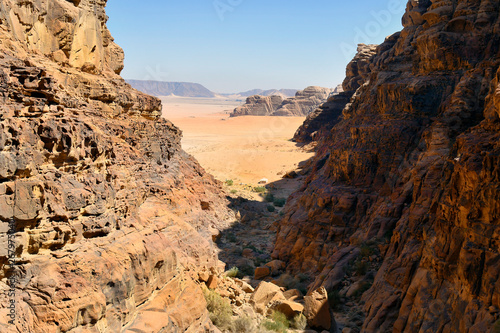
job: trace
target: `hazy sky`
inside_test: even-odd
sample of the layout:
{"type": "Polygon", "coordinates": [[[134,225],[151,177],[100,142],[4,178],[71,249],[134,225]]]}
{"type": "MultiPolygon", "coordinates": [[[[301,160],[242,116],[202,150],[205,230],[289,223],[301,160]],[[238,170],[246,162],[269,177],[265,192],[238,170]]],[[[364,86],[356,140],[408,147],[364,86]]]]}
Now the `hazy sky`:
{"type": "Polygon", "coordinates": [[[127,79],[197,82],[216,92],[237,92],[253,89],[293,88],[300,89],[310,85],[333,87],[340,83],[345,75],[345,67],[354,54],[357,43],[382,43],[385,37],[401,29],[401,19],[407,0],[308,0],[126,0],[108,0],[107,13],[109,17],[108,26],[116,42],[125,50],[125,68],[121,75],[127,79]]]}

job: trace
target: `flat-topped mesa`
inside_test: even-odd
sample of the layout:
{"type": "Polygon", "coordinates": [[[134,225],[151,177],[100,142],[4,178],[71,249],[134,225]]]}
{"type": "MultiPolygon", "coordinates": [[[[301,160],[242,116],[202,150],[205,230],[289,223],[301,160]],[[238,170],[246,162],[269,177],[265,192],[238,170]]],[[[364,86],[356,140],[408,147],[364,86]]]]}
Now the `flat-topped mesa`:
{"type": "Polygon", "coordinates": [[[356,92],[330,125],[319,137],[318,151],[305,186],[289,198],[279,228],[273,257],[286,262],[288,272],[316,274],[316,281],[309,286],[310,293],[323,285],[327,290],[362,306],[365,310],[361,331],[366,332],[493,332],[500,324],[500,207],[500,96],[499,92],[500,58],[499,1],[457,0],[453,1],[409,1],[403,18],[404,30],[387,38],[377,49],[375,54],[367,53],[365,60],[349,66],[343,89],[356,92]]]}
{"type": "Polygon", "coordinates": [[[213,330],[202,292],[197,282],[200,272],[215,276],[223,269],[212,241],[212,236],[234,219],[234,213],[229,209],[220,184],[204,171],[195,160],[181,149],[181,131],[168,121],[160,117],[161,101],[132,89],[119,75],[123,65],[123,52],[114,42],[105,26],[104,0],[3,0],[0,6],[0,181],[0,332],[165,332],[186,331],[197,332],[213,330]],[[16,310],[14,325],[9,325],[9,278],[13,278],[16,310]],[[18,262],[12,271],[7,264],[13,238],[18,262]],[[10,226],[14,235],[7,235],[10,226]]]}
{"type": "Polygon", "coordinates": [[[263,96],[255,95],[248,98],[247,97],[246,104],[236,108],[231,115],[231,117],[247,115],[262,116],[305,116],[327,100],[328,96],[334,91],[334,89],[311,86],[303,90],[297,92],[295,96],[285,99],[281,96],[274,95],[265,97],[263,96]]]}

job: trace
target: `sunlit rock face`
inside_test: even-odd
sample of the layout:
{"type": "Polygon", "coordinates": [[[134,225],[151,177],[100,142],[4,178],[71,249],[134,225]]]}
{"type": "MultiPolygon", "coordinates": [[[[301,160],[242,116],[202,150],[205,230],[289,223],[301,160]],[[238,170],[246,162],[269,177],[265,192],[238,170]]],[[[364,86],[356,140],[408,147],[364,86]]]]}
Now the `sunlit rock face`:
{"type": "Polygon", "coordinates": [[[25,1],[3,0],[0,7],[0,332],[118,332],[128,330],[149,332],[200,331],[212,329],[201,290],[195,282],[200,271],[217,272],[222,269],[212,242],[212,234],[231,220],[232,215],[222,194],[221,185],[205,172],[192,157],[183,152],[180,145],[181,133],[171,122],[160,118],[161,101],[132,89],[119,75],[123,65],[123,52],[114,42],[106,26],[105,1],[93,0],[70,1],[56,0],[25,1]],[[19,280],[14,284],[16,310],[14,324],[10,326],[8,284],[10,278],[19,280]],[[7,232],[12,224],[17,264],[13,271],[7,263],[9,239],[7,232]]]}
{"type": "Polygon", "coordinates": [[[366,253],[375,257],[365,260],[375,269],[373,285],[362,297],[365,313],[363,332],[488,332],[499,318],[500,298],[500,253],[500,173],[499,66],[500,62],[499,5],[497,1],[409,1],[403,20],[404,30],[386,39],[369,58],[368,73],[353,81],[351,67],[344,85],[346,92],[353,83],[356,91],[329,128],[323,130],[318,140],[318,155],[311,169],[307,184],[287,202],[285,217],[281,220],[273,257],[287,262],[289,271],[315,273],[317,278],[310,291],[322,285],[329,291],[342,289],[347,270],[366,253]]]}

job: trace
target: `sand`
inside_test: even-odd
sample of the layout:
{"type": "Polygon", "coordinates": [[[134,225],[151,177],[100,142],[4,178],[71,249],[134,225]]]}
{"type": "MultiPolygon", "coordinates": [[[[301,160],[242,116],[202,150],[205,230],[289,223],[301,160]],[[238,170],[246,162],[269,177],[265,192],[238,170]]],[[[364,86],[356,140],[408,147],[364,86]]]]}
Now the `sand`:
{"type": "Polygon", "coordinates": [[[229,118],[229,114],[236,106],[241,105],[241,101],[221,99],[201,99],[170,97],[162,98],[164,106],[164,117],[170,120],[183,131],[182,145],[185,150],[196,158],[204,168],[216,178],[222,181],[231,180],[237,185],[244,185],[257,186],[259,181],[264,178],[268,179],[271,183],[280,180],[285,172],[297,169],[298,163],[311,157],[314,153],[299,147],[291,140],[296,130],[304,121],[305,117],[265,117],[249,116],[229,118]]]}

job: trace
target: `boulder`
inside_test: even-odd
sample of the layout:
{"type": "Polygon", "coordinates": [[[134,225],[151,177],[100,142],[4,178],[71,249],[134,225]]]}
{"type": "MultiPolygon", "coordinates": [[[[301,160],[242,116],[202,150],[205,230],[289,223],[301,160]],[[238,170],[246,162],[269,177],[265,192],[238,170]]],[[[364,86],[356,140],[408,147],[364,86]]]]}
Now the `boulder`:
{"type": "Polygon", "coordinates": [[[307,319],[308,325],[313,328],[319,328],[329,330],[332,322],[330,314],[327,291],[324,287],[320,287],[320,288],[312,292],[311,294],[304,297],[305,306],[304,307],[304,314],[307,319]]]}
{"type": "Polygon", "coordinates": [[[255,311],[261,314],[265,314],[268,306],[275,301],[286,301],[286,300],[281,291],[280,287],[274,284],[268,282],[262,281],[257,287],[252,295],[250,299],[250,304],[254,307],[255,311]]]}
{"type": "Polygon", "coordinates": [[[256,280],[260,280],[271,275],[271,269],[267,266],[260,266],[262,267],[257,267],[255,270],[254,277],[256,280]]]}

